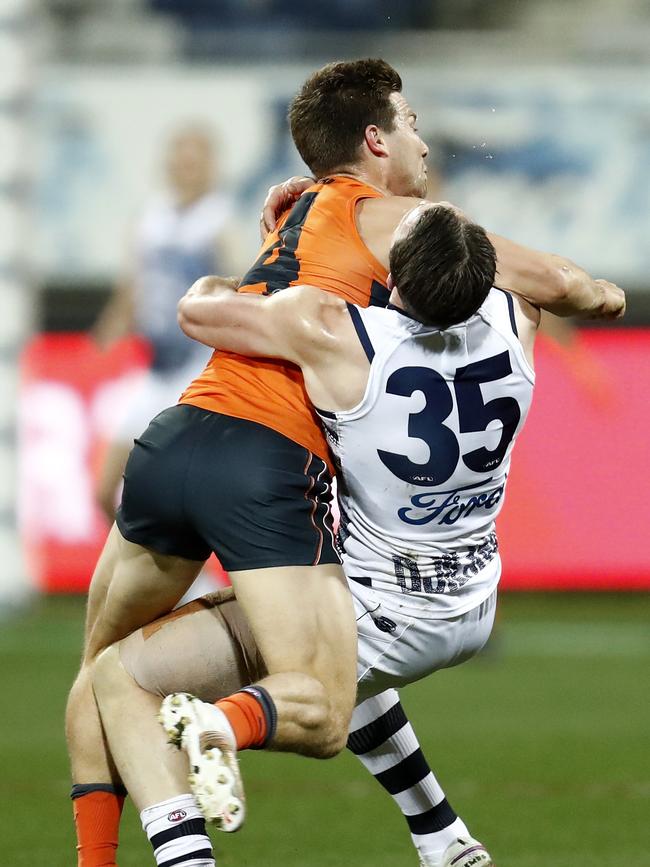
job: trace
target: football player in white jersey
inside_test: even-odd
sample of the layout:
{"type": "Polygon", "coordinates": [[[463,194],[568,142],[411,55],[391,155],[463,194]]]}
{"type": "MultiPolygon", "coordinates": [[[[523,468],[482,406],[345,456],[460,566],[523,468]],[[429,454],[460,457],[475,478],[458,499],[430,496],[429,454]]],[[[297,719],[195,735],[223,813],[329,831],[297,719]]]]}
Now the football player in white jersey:
{"type": "MultiPolygon", "coordinates": [[[[493,521],[501,508],[512,448],[530,405],[534,381],[532,350],[540,314],[536,307],[493,287],[496,255],[484,232],[450,205],[422,202],[403,219],[395,233],[391,254],[392,294],[389,309],[360,309],[314,287],[299,286],[268,297],[235,293],[233,284],[218,278],[202,278],[188,293],[178,309],[182,328],[200,342],[247,354],[290,359],[302,368],[307,390],[326,427],[339,472],[339,495],[342,511],[341,552],[355,603],[359,636],[358,705],[351,724],[351,748],[363,751],[373,748],[364,715],[364,700],[468,659],[484,645],[492,628],[500,566],[493,521]]],[[[186,840],[171,827],[183,797],[183,815],[197,808],[188,792],[186,759],[164,752],[164,738],[155,721],[159,696],[187,687],[200,697],[172,694],[163,703],[162,720],[168,735],[191,755],[193,792],[206,817],[235,816],[244,806],[233,797],[238,770],[231,757],[225,765],[217,746],[229,741],[228,724],[211,702],[263,674],[264,664],[232,596],[197,603],[139,631],[103,655],[96,666],[95,691],[117,769],[139,809],[152,842],[160,839],[167,858],[182,858],[186,840]]],[[[484,846],[461,834],[441,851],[428,853],[420,863],[436,867],[488,867],[493,861],[484,846]]],[[[602,280],[601,317],[622,316],[625,305],[622,290],[602,280]]],[[[208,851],[200,867],[214,864],[208,851]]]]}
{"type": "Polygon", "coordinates": [[[205,348],[185,337],[175,325],[176,305],[188,286],[202,275],[231,268],[231,227],[234,209],[232,197],[218,186],[215,143],[208,130],[198,125],[184,125],[172,133],[165,152],[165,189],[147,202],[134,227],[127,272],[117,285],[94,329],[94,336],[102,349],[130,332],[145,338],[151,350],[151,366],[129,395],[115,429],[106,432],[109,447],[101,467],[97,493],[98,502],[111,525],[115,516],[116,498],[133,441],[159,411],[176,402],[180,393],[207,362],[209,354],[205,348]]]}

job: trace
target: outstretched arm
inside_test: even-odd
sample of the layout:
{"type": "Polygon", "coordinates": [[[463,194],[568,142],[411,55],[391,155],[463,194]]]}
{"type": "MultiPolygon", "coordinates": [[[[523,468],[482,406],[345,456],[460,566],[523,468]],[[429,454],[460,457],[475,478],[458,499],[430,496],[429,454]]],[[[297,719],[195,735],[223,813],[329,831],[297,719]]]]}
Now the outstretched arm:
{"type": "Polygon", "coordinates": [[[544,253],[521,245],[497,235],[487,233],[497,253],[497,270],[496,285],[500,288],[509,290],[535,305],[559,316],[579,316],[583,318],[597,318],[614,319],[621,318],[625,311],[625,296],[623,290],[608,281],[593,278],[584,270],[568,259],[555,254],[544,253]]]}
{"type": "MultiPolygon", "coordinates": [[[[498,264],[496,286],[510,291],[535,305],[559,316],[614,319],[621,318],[625,311],[625,297],[622,289],[607,281],[593,278],[583,269],[565,257],[532,249],[498,235],[488,232],[488,236],[497,253],[498,264]]],[[[362,237],[373,254],[387,267],[392,233],[403,215],[422,200],[403,197],[386,197],[365,202],[366,214],[357,214],[362,237]]],[[[261,213],[261,230],[262,238],[275,228],[277,218],[313,183],[313,179],[305,177],[293,177],[282,183],[270,188],[261,213]]]]}
{"type": "MultiPolygon", "coordinates": [[[[621,317],[625,310],[625,297],[622,289],[607,281],[593,279],[587,272],[564,257],[535,250],[488,232],[488,236],[497,253],[497,269],[496,286],[508,290],[535,305],[558,315],[613,319],[621,317]]],[[[406,197],[388,197],[363,200],[357,211],[357,224],[364,242],[378,259],[387,266],[394,229],[405,214],[421,201],[406,197]]]]}

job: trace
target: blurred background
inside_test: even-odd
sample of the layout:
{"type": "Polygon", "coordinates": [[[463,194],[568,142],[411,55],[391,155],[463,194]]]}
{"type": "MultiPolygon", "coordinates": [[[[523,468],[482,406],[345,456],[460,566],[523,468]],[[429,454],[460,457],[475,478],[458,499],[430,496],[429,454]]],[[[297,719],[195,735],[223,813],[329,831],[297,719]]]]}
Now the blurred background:
{"type": "MultiPolygon", "coordinates": [[[[456,806],[505,867],[559,867],[580,862],[650,864],[646,838],[650,777],[643,746],[650,717],[647,678],[650,644],[649,458],[650,300],[650,1],[641,0],[321,0],[0,0],[0,644],[3,692],[20,698],[19,731],[5,718],[0,729],[1,792],[13,806],[8,865],[74,862],[61,715],[80,649],[84,594],[119,495],[121,471],[132,440],[159,409],[174,402],[206,358],[175,329],[175,302],[195,278],[206,272],[243,274],[257,252],[259,211],[268,186],[304,170],[287,130],[286,104],[309,72],[330,60],[380,55],[398,68],[430,155],[431,197],[451,200],[492,231],[565,256],[628,290],[628,317],[608,327],[546,319],[537,354],[538,384],[533,410],[517,449],[500,531],[504,570],[501,620],[484,660],[406,690],[406,704],[456,806]],[[438,756],[440,722],[455,733],[455,747],[438,756]],[[41,831],[26,847],[23,837],[38,808],[41,831]],[[470,695],[471,719],[460,713],[470,695]]],[[[314,769],[303,760],[255,755],[246,768],[255,818],[241,840],[221,842],[223,864],[414,864],[406,832],[383,794],[346,758],[314,769]],[[287,808],[304,817],[297,843],[283,837],[272,795],[280,766],[287,808]],[[335,803],[336,846],[313,817],[335,803]],[[370,840],[358,836],[359,821],[379,830],[370,840]],[[280,854],[266,861],[269,836],[280,854]]],[[[123,865],[151,862],[132,815],[126,823],[123,865]]],[[[223,580],[215,566],[202,587],[223,580]]]]}

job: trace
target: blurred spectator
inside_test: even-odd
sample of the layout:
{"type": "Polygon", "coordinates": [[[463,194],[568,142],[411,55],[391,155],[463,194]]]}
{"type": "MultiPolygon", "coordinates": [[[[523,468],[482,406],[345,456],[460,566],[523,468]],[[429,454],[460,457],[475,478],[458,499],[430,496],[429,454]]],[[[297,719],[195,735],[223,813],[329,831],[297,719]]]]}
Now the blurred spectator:
{"type": "Polygon", "coordinates": [[[102,348],[131,332],[145,337],[152,350],[151,367],[134,392],[119,423],[108,435],[109,445],[100,476],[97,496],[103,510],[112,524],[122,472],[134,439],[144,430],[153,416],[166,407],[176,403],[181,393],[206,362],[210,353],[207,348],[187,338],[177,325],[176,306],[179,299],[196,279],[208,273],[228,273],[230,264],[226,255],[228,232],[233,210],[231,198],[216,186],[217,176],[215,145],[209,133],[200,126],[187,126],[175,131],[168,144],[165,159],[167,191],[153,198],[144,209],[135,227],[127,272],[115,289],[95,328],[96,339],[102,348]]]}

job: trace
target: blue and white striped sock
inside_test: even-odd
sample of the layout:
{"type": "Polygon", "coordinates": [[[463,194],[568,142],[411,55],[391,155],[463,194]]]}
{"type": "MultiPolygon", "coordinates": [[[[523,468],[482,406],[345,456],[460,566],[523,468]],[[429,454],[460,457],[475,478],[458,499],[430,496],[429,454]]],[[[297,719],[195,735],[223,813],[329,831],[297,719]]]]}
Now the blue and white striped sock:
{"type": "Polygon", "coordinates": [[[211,842],[206,833],[205,821],[192,794],[186,794],[167,800],[144,809],[140,815],[143,828],[153,846],[157,867],[216,867],[211,842]]]}

